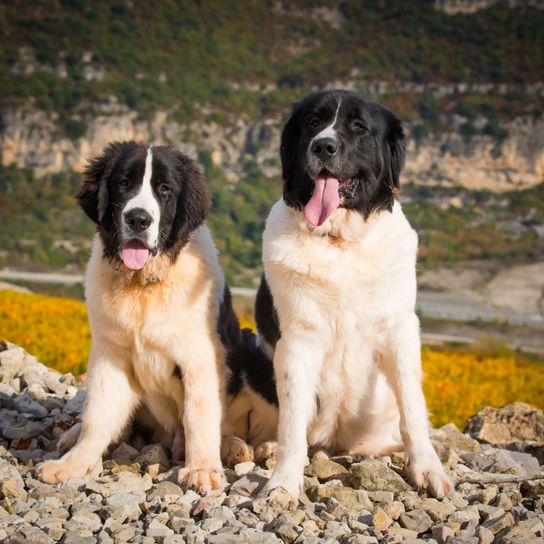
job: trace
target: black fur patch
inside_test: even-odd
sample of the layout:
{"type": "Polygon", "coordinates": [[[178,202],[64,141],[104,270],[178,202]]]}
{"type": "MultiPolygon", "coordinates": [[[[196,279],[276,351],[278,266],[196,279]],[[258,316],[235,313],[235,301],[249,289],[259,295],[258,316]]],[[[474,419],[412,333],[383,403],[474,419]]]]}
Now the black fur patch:
{"type": "Polygon", "coordinates": [[[274,348],[281,335],[277,313],[273,303],[273,299],[264,273],[261,277],[261,281],[257,292],[255,306],[255,318],[259,335],[273,348],[274,348]]]}
{"type": "Polygon", "coordinates": [[[231,369],[234,363],[233,360],[236,356],[238,346],[241,340],[241,333],[238,319],[232,306],[232,299],[229,287],[225,284],[222,303],[221,304],[217,324],[217,330],[220,336],[221,341],[227,350],[227,364],[231,369]]]}
{"type": "Polygon", "coordinates": [[[242,329],[242,340],[239,345],[237,350],[236,355],[233,359],[232,374],[231,379],[228,385],[228,394],[235,395],[240,392],[245,382],[252,390],[260,395],[270,404],[278,405],[278,401],[275,383],[273,364],[257,345],[257,337],[250,329],[242,329]]]}

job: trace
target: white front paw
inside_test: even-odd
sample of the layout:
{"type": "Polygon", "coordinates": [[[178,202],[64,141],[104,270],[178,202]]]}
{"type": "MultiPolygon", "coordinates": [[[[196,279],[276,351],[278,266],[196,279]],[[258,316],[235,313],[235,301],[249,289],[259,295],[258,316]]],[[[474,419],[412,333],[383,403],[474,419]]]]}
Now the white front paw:
{"type": "Polygon", "coordinates": [[[71,479],[83,478],[95,469],[101,470],[101,462],[99,469],[96,463],[91,463],[78,459],[74,459],[68,454],[59,460],[51,460],[40,463],[36,468],[36,476],[44,483],[54,484],[71,479]]]}
{"type": "Polygon", "coordinates": [[[416,486],[420,488],[426,489],[436,498],[441,499],[455,487],[451,479],[446,473],[435,451],[429,452],[409,454],[408,471],[409,477],[416,486]]]}
{"type": "Polygon", "coordinates": [[[302,470],[300,475],[296,474],[287,474],[284,472],[280,472],[275,470],[270,479],[262,490],[261,495],[269,494],[273,489],[282,488],[287,491],[293,503],[298,505],[298,499],[303,487],[303,475],[302,470]]]}

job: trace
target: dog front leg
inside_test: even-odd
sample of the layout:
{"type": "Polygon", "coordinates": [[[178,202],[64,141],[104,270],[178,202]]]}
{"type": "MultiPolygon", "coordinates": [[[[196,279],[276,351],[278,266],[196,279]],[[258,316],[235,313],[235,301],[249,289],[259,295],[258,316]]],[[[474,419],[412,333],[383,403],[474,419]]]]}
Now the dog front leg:
{"type": "Polygon", "coordinates": [[[387,354],[383,359],[384,370],[394,392],[400,412],[400,429],[407,455],[409,476],[418,487],[427,488],[436,498],[441,498],[453,489],[453,484],[445,472],[429,438],[429,427],[427,410],[422,388],[422,379],[419,323],[415,314],[412,313],[400,319],[397,328],[389,334],[387,354]]]}
{"type": "Polygon", "coordinates": [[[56,483],[69,479],[83,477],[93,469],[110,443],[118,437],[129,420],[131,414],[138,404],[139,396],[134,385],[130,380],[128,365],[124,364],[122,351],[111,347],[98,353],[96,348],[91,347],[91,353],[89,359],[89,368],[88,391],[82,414],[81,431],[77,442],[74,447],[59,459],[45,462],[37,466],[36,471],[38,478],[47,483],[56,483]]]}
{"type": "Polygon", "coordinates": [[[178,480],[181,484],[196,488],[200,493],[224,487],[226,483],[220,457],[222,409],[222,386],[216,361],[216,352],[211,346],[207,350],[203,345],[191,351],[193,360],[182,367],[182,375],[184,390],[183,426],[185,433],[185,453],[186,465],[178,472],[178,480]]]}
{"type": "Polygon", "coordinates": [[[274,364],[279,403],[279,415],[277,461],[276,467],[271,478],[263,490],[263,494],[277,487],[285,488],[296,502],[303,486],[303,475],[307,451],[307,430],[316,408],[316,393],[317,377],[321,368],[322,354],[312,336],[306,337],[282,337],[277,343],[274,358],[274,364]]]}

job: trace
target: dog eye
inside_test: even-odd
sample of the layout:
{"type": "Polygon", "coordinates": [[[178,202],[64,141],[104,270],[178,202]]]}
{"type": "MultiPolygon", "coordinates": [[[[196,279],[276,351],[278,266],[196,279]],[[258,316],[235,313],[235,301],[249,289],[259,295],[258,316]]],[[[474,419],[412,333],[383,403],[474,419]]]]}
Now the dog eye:
{"type": "Polygon", "coordinates": [[[356,131],[357,132],[365,132],[368,130],[367,129],[364,124],[360,121],[358,120],[356,120],[352,122],[351,126],[352,130],[356,131]]]}
{"type": "Polygon", "coordinates": [[[170,187],[165,183],[160,183],[157,188],[159,193],[164,194],[168,194],[170,191],[170,187]]]}
{"type": "Polygon", "coordinates": [[[319,126],[320,122],[318,118],[314,118],[310,120],[309,125],[313,128],[319,126]]]}

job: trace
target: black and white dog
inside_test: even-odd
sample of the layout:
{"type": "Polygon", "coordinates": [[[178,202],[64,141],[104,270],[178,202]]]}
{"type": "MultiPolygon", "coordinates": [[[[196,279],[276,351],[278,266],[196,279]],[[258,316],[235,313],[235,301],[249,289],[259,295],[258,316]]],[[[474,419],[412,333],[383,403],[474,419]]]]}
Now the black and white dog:
{"type": "MultiPolygon", "coordinates": [[[[174,441],[176,448],[185,451],[185,467],[179,470],[179,481],[203,491],[223,486],[225,482],[220,456],[221,434],[223,438],[223,456],[228,464],[251,458],[251,452],[243,442],[234,436],[235,429],[224,418],[228,402],[238,399],[244,390],[243,369],[252,358],[251,335],[243,339],[231,304],[230,295],[218,262],[217,251],[204,221],[211,204],[204,178],[194,162],[173,148],[164,146],[147,146],[132,141],[111,144],[88,165],[78,199],[81,206],[97,227],[85,281],[86,300],[92,336],[92,344],[88,366],[88,392],[80,426],[72,428],[63,439],[64,446],[72,448],[61,459],[48,461],[36,468],[39,479],[51,483],[84,476],[94,467],[109,444],[119,438],[136,410],[143,406],[174,441]]],[[[247,421],[248,403],[238,401],[235,417],[241,422],[247,421]]],[[[246,427],[238,430],[245,437],[246,427]]]]}
{"type": "Polygon", "coordinates": [[[296,105],[283,131],[280,144],[284,185],[283,198],[272,207],[263,237],[264,274],[257,298],[256,317],[262,350],[273,358],[279,402],[278,456],[276,469],[265,489],[283,486],[295,499],[300,492],[308,443],[335,451],[347,451],[368,456],[381,456],[405,448],[409,473],[414,483],[441,498],[453,488],[430,442],[426,407],[421,385],[420,338],[418,318],[415,313],[417,238],[395,197],[404,160],[404,137],[400,121],[388,110],[355,92],[338,90],[313,93],[296,105]]]}

